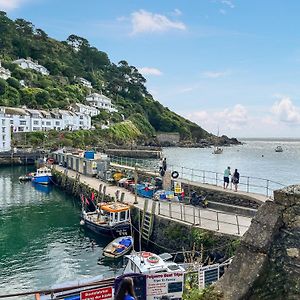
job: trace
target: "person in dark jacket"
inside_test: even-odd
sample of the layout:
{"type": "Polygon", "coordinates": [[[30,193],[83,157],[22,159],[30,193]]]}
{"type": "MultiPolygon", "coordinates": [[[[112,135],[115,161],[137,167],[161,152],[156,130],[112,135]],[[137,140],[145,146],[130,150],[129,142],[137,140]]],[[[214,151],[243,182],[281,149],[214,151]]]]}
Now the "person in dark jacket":
{"type": "Polygon", "coordinates": [[[115,297],[115,300],[135,300],[137,299],[134,292],[134,287],[132,278],[128,277],[124,277],[121,282],[117,293],[115,297]]]}
{"type": "Polygon", "coordinates": [[[238,185],[239,183],[240,175],[237,169],[235,169],[235,171],[233,175],[232,176],[232,182],[235,188],[235,192],[237,192],[238,185]]]}

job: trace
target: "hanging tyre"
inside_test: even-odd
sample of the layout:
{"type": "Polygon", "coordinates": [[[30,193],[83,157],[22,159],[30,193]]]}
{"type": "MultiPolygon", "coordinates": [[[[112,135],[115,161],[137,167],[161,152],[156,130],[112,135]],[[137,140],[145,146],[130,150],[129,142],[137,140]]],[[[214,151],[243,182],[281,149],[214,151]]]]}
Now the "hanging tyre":
{"type": "Polygon", "coordinates": [[[179,173],[176,171],[174,171],[171,173],[171,177],[174,179],[178,178],[179,177],[179,173]]]}

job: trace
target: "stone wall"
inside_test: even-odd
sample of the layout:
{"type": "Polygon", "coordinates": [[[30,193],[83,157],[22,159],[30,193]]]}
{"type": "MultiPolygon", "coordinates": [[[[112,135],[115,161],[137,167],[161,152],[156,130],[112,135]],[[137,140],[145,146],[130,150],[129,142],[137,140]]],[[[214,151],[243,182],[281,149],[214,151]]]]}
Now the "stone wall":
{"type": "Polygon", "coordinates": [[[222,295],[222,299],[230,300],[283,299],[300,299],[300,190],[300,186],[291,186],[284,189],[280,190],[274,192],[274,202],[268,201],[260,207],[249,229],[242,238],[241,243],[230,267],[223,277],[215,286],[215,291],[222,295]]]}
{"type": "Polygon", "coordinates": [[[251,197],[252,196],[243,195],[232,193],[228,193],[211,189],[207,186],[208,187],[193,186],[192,183],[190,185],[184,184],[182,184],[183,189],[184,188],[186,195],[189,195],[192,190],[197,192],[200,195],[206,195],[208,201],[216,202],[220,202],[220,203],[238,206],[249,208],[256,209],[263,203],[251,197]]]}
{"type": "Polygon", "coordinates": [[[160,144],[173,145],[177,145],[179,143],[180,139],[180,134],[178,133],[158,133],[157,136],[157,140],[158,140],[160,144]]]}

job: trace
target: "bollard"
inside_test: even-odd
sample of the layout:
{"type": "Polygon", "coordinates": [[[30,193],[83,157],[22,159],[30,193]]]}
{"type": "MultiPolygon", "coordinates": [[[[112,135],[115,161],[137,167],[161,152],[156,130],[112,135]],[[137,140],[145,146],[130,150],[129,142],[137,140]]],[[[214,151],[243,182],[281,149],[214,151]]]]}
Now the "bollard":
{"type": "Polygon", "coordinates": [[[125,196],[125,192],[123,192],[121,193],[120,202],[123,203],[124,202],[125,196]]]}

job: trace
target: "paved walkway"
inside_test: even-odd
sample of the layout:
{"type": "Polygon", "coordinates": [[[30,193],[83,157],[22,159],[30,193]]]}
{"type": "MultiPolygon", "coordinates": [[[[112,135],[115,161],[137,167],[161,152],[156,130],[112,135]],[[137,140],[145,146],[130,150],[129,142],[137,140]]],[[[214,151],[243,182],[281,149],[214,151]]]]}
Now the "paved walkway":
{"type": "MultiPolygon", "coordinates": [[[[205,209],[182,204],[177,202],[159,201],[157,204],[155,213],[165,218],[174,220],[176,222],[180,222],[202,228],[226,234],[238,236],[242,236],[251,224],[251,218],[225,212],[208,209],[205,209]]],[[[107,183],[93,177],[90,177],[80,174],[80,182],[87,184],[92,188],[98,191],[100,183],[101,184],[106,187],[106,195],[115,196],[116,191],[119,190],[125,193],[124,202],[135,206],[141,209],[144,207],[145,198],[137,197],[138,204],[134,204],[135,195],[127,190],[107,183]]],[[[77,173],[75,171],[68,169],[68,177],[75,178],[77,173]]],[[[63,174],[65,168],[56,165],[55,169],[63,174]]],[[[148,211],[152,206],[152,200],[148,198],[148,211]]]]}

